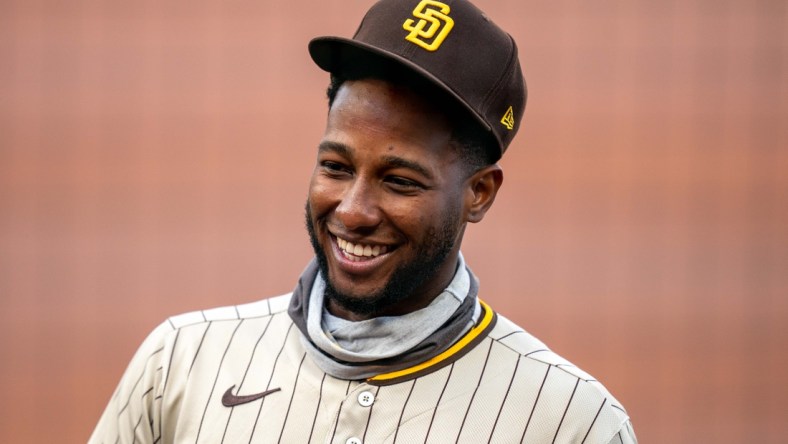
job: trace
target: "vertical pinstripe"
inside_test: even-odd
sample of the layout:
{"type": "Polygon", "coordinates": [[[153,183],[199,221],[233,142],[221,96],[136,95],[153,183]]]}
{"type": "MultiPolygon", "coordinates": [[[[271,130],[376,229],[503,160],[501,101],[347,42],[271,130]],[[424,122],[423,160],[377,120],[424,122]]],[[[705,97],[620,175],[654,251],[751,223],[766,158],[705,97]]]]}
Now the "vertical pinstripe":
{"type": "MultiPolygon", "coordinates": [[[[293,399],[295,395],[297,389],[297,385],[298,379],[300,375],[304,360],[307,357],[305,352],[298,367],[296,378],[296,385],[294,385],[294,389],[290,396],[288,404],[287,411],[285,417],[288,418],[290,417],[290,411],[293,403],[293,399]]],[[[279,436],[277,442],[280,443],[282,439],[282,435],[284,434],[285,427],[287,424],[286,420],[282,425],[279,436]]]]}
{"type": "Polygon", "coordinates": [[[337,420],[334,424],[332,430],[330,442],[333,442],[336,436],[338,420],[342,412],[342,407],[344,406],[344,402],[339,403],[339,408],[336,416],[337,420]]]}
{"type": "Polygon", "coordinates": [[[577,378],[577,381],[570,396],[570,397],[560,421],[554,437],[552,442],[555,443],[562,425],[565,419],[573,398],[577,390],[577,388],[580,382],[580,378],[577,378]]]}
{"type": "Polygon", "coordinates": [[[206,335],[207,335],[211,325],[211,322],[208,322],[203,333],[196,351],[193,357],[192,362],[189,369],[189,374],[191,374],[191,372],[194,366],[195,362],[204,342],[206,335]]]}
{"type": "MultiPolygon", "coordinates": [[[[203,427],[203,422],[210,405],[209,403],[216,388],[221,370],[222,364],[224,361],[233,339],[239,328],[244,321],[240,319],[235,327],[219,362],[216,378],[215,377],[208,399],[210,400],[206,404],[201,417],[199,426],[195,440],[195,443],[199,442],[199,438],[203,427]]],[[[197,354],[201,349],[202,341],[198,349],[197,354]]],[[[211,324],[209,323],[206,329],[206,333],[211,324]]],[[[196,356],[192,364],[192,368],[196,360],[196,356]]],[[[191,367],[189,372],[191,374],[191,367]]]]}
{"type": "Polygon", "coordinates": [[[519,366],[520,359],[518,358],[513,372],[506,390],[506,395],[500,407],[491,431],[488,440],[487,439],[488,444],[492,441],[493,434],[495,433],[495,429],[498,423],[502,411],[506,402],[509,398],[508,396],[510,392],[513,383],[519,366]]]}
{"type": "Polygon", "coordinates": [[[318,398],[317,406],[315,410],[315,414],[310,428],[310,432],[308,442],[311,442],[318,416],[318,414],[323,397],[323,388],[325,381],[327,375],[325,373],[321,379],[321,380],[318,398]]]}
{"type": "MultiPolygon", "coordinates": [[[[397,439],[398,432],[402,423],[402,419],[403,417],[409,401],[414,389],[416,381],[415,380],[411,383],[409,392],[405,401],[402,406],[402,409],[398,418],[398,425],[395,431],[394,436],[392,443],[395,444],[397,439]]],[[[426,437],[425,440],[426,442],[426,437]]]]}
{"type": "MultiPolygon", "coordinates": [[[[239,393],[242,389],[247,377],[249,369],[251,366],[256,352],[261,340],[262,340],[270,325],[270,319],[269,317],[262,332],[259,336],[256,342],[243,375],[240,382],[238,386],[239,393]]],[[[234,412],[234,408],[231,408],[231,410],[225,425],[225,429],[222,435],[221,443],[224,443],[227,431],[234,412]]],[[[236,308],[236,313],[238,313],[237,306],[236,308]]]]}
{"type": "MultiPolygon", "coordinates": [[[[342,413],[342,410],[348,400],[344,400],[339,403],[338,409],[335,417],[336,419],[332,427],[331,434],[331,443],[336,436],[337,429],[337,425],[340,417],[342,413]]],[[[351,386],[351,381],[347,381],[345,393],[346,396],[349,395],[351,386]]]]}
{"type": "Polygon", "coordinates": [[[547,366],[543,380],[536,397],[533,402],[532,408],[527,421],[520,440],[521,442],[524,441],[525,435],[527,431],[533,417],[536,406],[541,396],[541,394],[550,371],[551,367],[547,366]]]}
{"type": "Polygon", "coordinates": [[[588,429],[581,442],[581,444],[585,443],[588,436],[599,415],[599,414],[607,401],[607,399],[604,399],[592,421],[591,425],[588,429]]]}
{"type": "Polygon", "coordinates": [[[465,426],[466,421],[477,392],[481,384],[482,379],[486,370],[489,359],[490,353],[495,342],[490,341],[490,343],[479,378],[478,382],[476,385],[470,400],[469,402],[460,427],[457,433],[457,437],[455,442],[459,442],[463,430],[465,426]]]}
{"type": "MultiPolygon", "coordinates": [[[[175,331],[175,337],[173,341],[173,348],[177,347],[180,334],[180,329],[176,329],[171,319],[168,319],[167,322],[175,331]]],[[[170,373],[168,370],[165,377],[164,382],[162,389],[162,393],[166,391],[170,373]]],[[[167,366],[168,369],[172,367],[174,354],[170,354],[167,366]]],[[[159,434],[158,438],[160,439],[162,435],[161,422],[159,422],[159,434]]],[[[162,395],[160,393],[157,397],[158,400],[162,399],[162,395]]]]}
{"type": "MultiPolygon", "coordinates": [[[[365,426],[364,428],[364,432],[362,436],[362,440],[365,440],[369,429],[369,425],[371,421],[374,404],[369,407],[369,413],[367,417],[367,421],[365,426]]],[[[375,396],[377,396],[379,392],[380,388],[378,386],[375,391],[375,396]]]]}
{"type": "MultiPolygon", "coordinates": [[[[266,389],[271,389],[271,382],[274,376],[278,363],[285,346],[284,341],[278,352],[274,361],[274,367],[269,377],[268,381],[266,385],[266,389]]],[[[264,404],[265,404],[266,398],[263,398],[260,404],[249,441],[249,444],[253,442],[254,435],[257,429],[259,419],[262,412],[264,404]]],[[[285,336],[285,341],[287,338],[293,330],[293,324],[291,323],[288,328],[287,332],[285,336]]]]}
{"type": "Polygon", "coordinates": [[[436,413],[437,413],[437,409],[440,404],[449,382],[454,368],[454,364],[452,364],[449,369],[449,374],[446,379],[437,402],[434,409],[433,409],[428,428],[425,436],[424,443],[426,443],[429,438],[432,427],[436,413]]]}

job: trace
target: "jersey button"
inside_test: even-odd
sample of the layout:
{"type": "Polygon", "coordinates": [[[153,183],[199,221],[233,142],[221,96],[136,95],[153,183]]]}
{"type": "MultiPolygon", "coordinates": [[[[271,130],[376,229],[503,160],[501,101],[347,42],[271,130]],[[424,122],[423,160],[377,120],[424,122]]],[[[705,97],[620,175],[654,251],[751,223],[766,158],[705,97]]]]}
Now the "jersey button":
{"type": "Polygon", "coordinates": [[[352,437],[348,439],[347,438],[346,444],[362,444],[362,440],[356,437],[352,437]]]}
{"type": "Polygon", "coordinates": [[[368,407],[372,405],[374,402],[374,396],[371,392],[367,391],[362,391],[358,396],[358,401],[360,405],[364,407],[368,407]]]}

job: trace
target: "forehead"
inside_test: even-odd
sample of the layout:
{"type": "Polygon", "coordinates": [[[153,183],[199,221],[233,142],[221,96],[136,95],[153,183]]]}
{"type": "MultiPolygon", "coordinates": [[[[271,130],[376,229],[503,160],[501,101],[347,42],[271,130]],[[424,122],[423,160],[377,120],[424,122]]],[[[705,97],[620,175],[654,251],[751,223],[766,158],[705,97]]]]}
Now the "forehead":
{"type": "Polygon", "coordinates": [[[451,122],[428,98],[407,87],[376,79],[346,80],[340,88],[329,111],[325,139],[345,144],[355,149],[371,149],[383,144],[388,151],[399,151],[404,150],[429,155],[447,156],[454,151],[451,145],[451,122]]]}

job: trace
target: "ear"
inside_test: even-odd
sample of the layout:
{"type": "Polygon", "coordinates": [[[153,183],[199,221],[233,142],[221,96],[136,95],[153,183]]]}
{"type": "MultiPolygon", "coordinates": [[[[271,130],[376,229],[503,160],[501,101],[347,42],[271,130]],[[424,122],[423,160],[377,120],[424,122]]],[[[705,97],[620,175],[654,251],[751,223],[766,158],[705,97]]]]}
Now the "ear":
{"type": "Polygon", "coordinates": [[[503,181],[503,172],[499,165],[495,164],[483,168],[476,172],[468,179],[466,193],[466,220],[472,223],[476,223],[482,220],[486,213],[492,205],[499,189],[503,181]]]}

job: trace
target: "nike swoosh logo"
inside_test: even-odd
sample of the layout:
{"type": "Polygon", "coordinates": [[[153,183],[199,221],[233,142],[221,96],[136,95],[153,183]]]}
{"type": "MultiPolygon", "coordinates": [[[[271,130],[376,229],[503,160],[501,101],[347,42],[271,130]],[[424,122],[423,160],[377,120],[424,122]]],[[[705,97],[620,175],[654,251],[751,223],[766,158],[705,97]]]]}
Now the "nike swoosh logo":
{"type": "Polygon", "coordinates": [[[259,393],[248,395],[243,395],[239,396],[232,393],[233,388],[234,389],[235,385],[233,385],[223,394],[222,399],[222,404],[226,407],[233,407],[242,404],[248,403],[262,398],[270,394],[281,390],[281,388],[276,388],[264,391],[259,393]]]}

